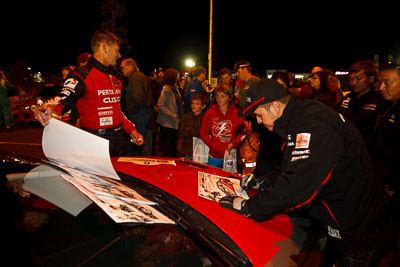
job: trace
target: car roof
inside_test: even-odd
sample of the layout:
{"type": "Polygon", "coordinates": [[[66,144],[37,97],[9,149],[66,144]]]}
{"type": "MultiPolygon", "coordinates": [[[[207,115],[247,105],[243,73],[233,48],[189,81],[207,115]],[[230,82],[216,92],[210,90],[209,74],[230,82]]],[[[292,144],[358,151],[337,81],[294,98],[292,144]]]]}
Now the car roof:
{"type": "MultiPolygon", "coordinates": [[[[281,241],[289,239],[291,234],[292,224],[289,218],[285,215],[279,215],[262,223],[258,223],[251,219],[227,209],[220,207],[218,203],[202,198],[198,196],[198,173],[199,171],[227,177],[233,174],[220,169],[186,160],[174,159],[176,164],[145,165],[141,165],[130,162],[124,162],[118,161],[118,158],[112,158],[112,162],[116,171],[132,176],[151,184],[161,189],[186,203],[206,217],[228,235],[244,253],[254,266],[263,266],[267,264],[281,248],[278,246],[282,243],[281,241]]],[[[157,157],[151,157],[152,160],[157,157]]]]}

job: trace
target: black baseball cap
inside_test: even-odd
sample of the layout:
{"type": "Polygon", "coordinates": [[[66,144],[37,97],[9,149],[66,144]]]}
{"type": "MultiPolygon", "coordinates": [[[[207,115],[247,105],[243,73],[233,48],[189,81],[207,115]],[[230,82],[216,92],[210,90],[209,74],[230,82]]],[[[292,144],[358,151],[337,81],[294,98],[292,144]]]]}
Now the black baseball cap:
{"type": "Polygon", "coordinates": [[[258,106],[278,100],[286,96],[287,92],[286,88],[275,80],[273,79],[266,79],[266,78],[250,86],[247,92],[246,103],[236,114],[240,117],[246,117],[252,114],[256,110],[258,106]]]}
{"type": "Polygon", "coordinates": [[[241,68],[246,67],[251,68],[250,63],[248,61],[244,60],[239,60],[241,61],[238,61],[235,63],[233,72],[237,72],[239,68],[241,68]]]}

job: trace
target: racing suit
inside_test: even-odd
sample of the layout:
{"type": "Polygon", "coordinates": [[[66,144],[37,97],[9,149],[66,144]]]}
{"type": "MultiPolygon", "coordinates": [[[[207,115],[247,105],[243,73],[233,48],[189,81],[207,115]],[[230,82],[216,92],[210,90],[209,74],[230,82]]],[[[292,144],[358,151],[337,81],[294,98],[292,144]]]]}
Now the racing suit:
{"type": "Polygon", "coordinates": [[[127,155],[127,136],[123,131],[129,134],[135,129],[134,124],[127,119],[121,110],[120,103],[122,86],[120,80],[117,79],[112,68],[103,65],[92,56],[87,65],[72,71],[64,83],[63,88],[59,95],[55,100],[58,105],[56,107],[56,112],[62,114],[70,110],[72,111],[73,117],[79,116],[81,128],[87,131],[109,140],[110,142],[110,156],[120,156],[127,155]]]}
{"type": "Polygon", "coordinates": [[[286,146],[283,153],[281,174],[276,179],[275,183],[248,200],[245,205],[251,217],[259,222],[268,219],[277,214],[288,212],[300,212],[313,219],[322,226],[323,231],[329,235],[343,255],[357,251],[366,251],[392,245],[397,227],[391,213],[388,212],[388,200],[380,182],[376,176],[364,142],[358,130],[340,114],[323,104],[313,100],[302,100],[296,97],[292,97],[286,106],[281,117],[275,121],[274,131],[286,141],[286,146]]]}

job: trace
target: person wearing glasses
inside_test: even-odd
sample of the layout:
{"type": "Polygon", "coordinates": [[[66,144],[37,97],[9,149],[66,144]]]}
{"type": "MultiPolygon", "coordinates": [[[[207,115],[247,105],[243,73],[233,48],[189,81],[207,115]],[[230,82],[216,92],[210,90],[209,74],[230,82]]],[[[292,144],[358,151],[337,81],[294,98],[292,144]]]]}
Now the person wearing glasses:
{"type": "Polygon", "coordinates": [[[374,150],[372,154],[379,177],[383,183],[389,195],[398,201],[399,197],[400,183],[400,105],[400,68],[399,64],[393,62],[381,66],[379,70],[378,79],[376,85],[377,90],[388,103],[385,109],[380,115],[376,124],[374,150]]]}

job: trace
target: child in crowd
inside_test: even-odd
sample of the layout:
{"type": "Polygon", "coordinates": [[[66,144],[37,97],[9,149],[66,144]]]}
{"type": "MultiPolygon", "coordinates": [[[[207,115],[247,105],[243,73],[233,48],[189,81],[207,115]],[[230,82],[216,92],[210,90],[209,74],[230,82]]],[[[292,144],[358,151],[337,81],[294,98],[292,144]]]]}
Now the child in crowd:
{"type": "Polygon", "coordinates": [[[177,148],[178,153],[178,157],[184,157],[191,160],[193,159],[193,137],[197,137],[200,138],[200,130],[204,113],[203,111],[206,107],[207,99],[205,95],[201,93],[199,93],[192,96],[191,101],[191,112],[184,115],[182,123],[179,129],[179,134],[177,148]]]}
{"type": "Polygon", "coordinates": [[[230,85],[222,83],[215,88],[215,97],[217,104],[213,105],[205,114],[202,123],[200,133],[201,138],[209,147],[209,155],[208,164],[217,167],[222,167],[223,165],[225,150],[231,151],[232,148],[237,148],[241,142],[241,139],[243,135],[243,118],[237,116],[236,114],[238,110],[229,102],[233,99],[233,90],[230,85]]]}

